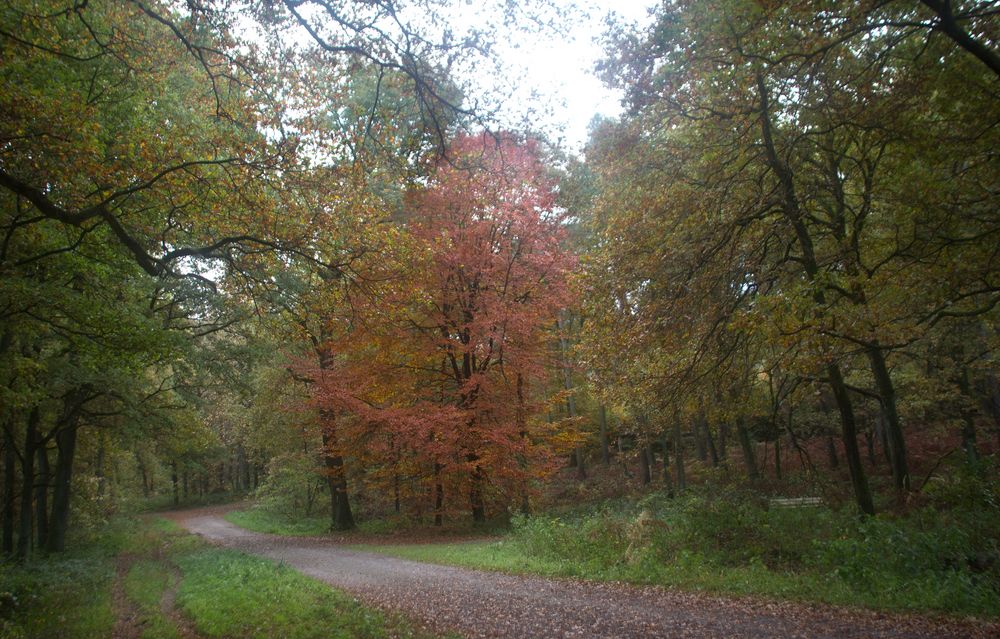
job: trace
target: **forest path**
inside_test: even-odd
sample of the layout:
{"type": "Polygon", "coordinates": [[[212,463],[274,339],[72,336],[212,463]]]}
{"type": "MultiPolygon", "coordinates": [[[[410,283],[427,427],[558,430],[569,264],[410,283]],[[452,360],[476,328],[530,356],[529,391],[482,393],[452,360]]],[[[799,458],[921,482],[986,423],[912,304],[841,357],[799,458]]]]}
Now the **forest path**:
{"type": "Polygon", "coordinates": [[[658,588],[512,575],[415,562],[349,549],[329,539],[275,536],[248,531],[223,520],[224,510],[217,507],[171,513],[166,516],[211,542],[275,560],[353,594],[371,604],[406,615],[437,632],[457,632],[467,637],[802,637],[806,638],[839,637],[947,638],[1000,636],[1000,624],[987,624],[741,597],[723,597],[658,588]]]}

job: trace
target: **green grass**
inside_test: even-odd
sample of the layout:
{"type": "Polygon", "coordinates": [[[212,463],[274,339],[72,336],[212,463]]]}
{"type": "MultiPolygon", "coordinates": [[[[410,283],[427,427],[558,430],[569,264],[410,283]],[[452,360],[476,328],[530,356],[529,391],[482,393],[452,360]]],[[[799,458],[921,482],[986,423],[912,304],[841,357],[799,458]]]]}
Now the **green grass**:
{"type": "Polygon", "coordinates": [[[397,620],[388,619],[381,613],[360,605],[352,598],[293,570],[266,560],[227,550],[205,549],[179,557],[177,562],[185,576],[178,594],[178,600],[184,611],[193,617],[198,631],[210,637],[233,636],[253,638],[286,637],[290,639],[414,636],[414,631],[397,620]]]}
{"type": "Polygon", "coordinates": [[[38,559],[24,566],[6,567],[0,571],[0,637],[15,639],[43,638],[96,639],[112,636],[115,623],[112,594],[117,554],[127,553],[132,562],[121,585],[128,600],[135,606],[144,639],[175,639],[181,635],[172,618],[159,609],[165,590],[175,585],[172,564],[181,571],[176,600],[177,610],[205,637],[287,637],[291,639],[336,638],[425,637],[401,617],[386,615],[323,583],[268,560],[210,546],[163,518],[114,522],[85,547],[62,556],[38,559]]]}
{"type": "Polygon", "coordinates": [[[23,638],[104,638],[110,636],[114,623],[112,608],[111,586],[114,575],[114,559],[99,548],[88,548],[86,552],[77,552],[30,563],[25,566],[4,566],[0,573],[0,637],[23,638]]]}
{"type": "Polygon", "coordinates": [[[137,560],[130,568],[124,580],[124,591],[129,598],[141,607],[148,610],[154,610],[158,609],[163,594],[170,584],[171,578],[169,569],[162,561],[148,560],[137,560]]]}
{"type": "Polygon", "coordinates": [[[255,508],[247,510],[232,511],[223,516],[227,521],[243,528],[257,532],[280,535],[295,536],[318,536],[328,533],[330,528],[330,521],[328,517],[314,517],[293,519],[264,509],[255,508]]]}
{"type": "Polygon", "coordinates": [[[553,515],[514,519],[512,531],[500,541],[406,545],[361,545],[357,548],[413,560],[509,572],[662,585],[691,590],[803,600],[883,609],[929,611],[994,618],[1000,616],[1000,514],[996,476],[987,472],[931,491],[932,502],[901,517],[881,516],[862,521],[852,509],[811,508],[770,510],[759,496],[712,485],[677,500],[653,495],[637,503],[619,500],[553,515]],[[996,561],[985,569],[970,560],[978,556],[996,561]]]}

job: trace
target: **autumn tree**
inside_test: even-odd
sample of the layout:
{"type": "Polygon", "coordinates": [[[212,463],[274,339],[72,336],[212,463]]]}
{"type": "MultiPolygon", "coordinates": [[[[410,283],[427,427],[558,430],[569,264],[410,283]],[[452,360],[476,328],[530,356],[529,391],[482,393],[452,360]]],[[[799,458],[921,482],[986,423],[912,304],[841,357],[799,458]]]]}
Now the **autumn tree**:
{"type": "Polygon", "coordinates": [[[455,139],[426,186],[410,194],[406,210],[405,271],[381,284],[381,292],[358,318],[359,329],[351,338],[353,349],[343,345],[339,372],[326,375],[317,398],[321,405],[340,411],[359,430],[383,429],[418,456],[431,473],[437,509],[441,508],[446,479],[466,492],[474,521],[485,520],[488,488],[504,491],[507,484],[520,486],[532,454],[532,384],[548,361],[546,334],[568,300],[565,278],[573,260],[563,246],[562,214],[553,209],[554,191],[534,142],[519,143],[510,133],[497,138],[485,134],[455,139]]]}

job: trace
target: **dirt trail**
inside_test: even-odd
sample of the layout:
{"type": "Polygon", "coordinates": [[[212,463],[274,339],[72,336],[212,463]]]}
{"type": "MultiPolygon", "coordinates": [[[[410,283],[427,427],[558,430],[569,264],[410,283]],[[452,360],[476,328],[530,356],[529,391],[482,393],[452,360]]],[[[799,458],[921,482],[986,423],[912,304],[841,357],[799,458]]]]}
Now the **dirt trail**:
{"type": "Polygon", "coordinates": [[[276,560],[353,594],[366,602],[402,613],[437,631],[454,631],[468,637],[754,637],[824,637],[947,638],[1000,636],[1000,624],[987,624],[771,601],[755,598],[728,598],[656,588],[528,577],[420,563],[351,550],[325,539],[283,537],[249,532],[225,521],[219,508],[171,513],[170,518],[212,542],[276,560]]]}

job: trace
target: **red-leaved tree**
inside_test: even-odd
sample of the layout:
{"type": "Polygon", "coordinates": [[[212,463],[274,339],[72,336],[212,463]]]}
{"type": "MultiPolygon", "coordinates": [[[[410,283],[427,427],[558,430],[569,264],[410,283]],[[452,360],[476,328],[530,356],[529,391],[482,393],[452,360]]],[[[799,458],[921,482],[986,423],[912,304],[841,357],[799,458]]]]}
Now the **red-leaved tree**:
{"type": "Polygon", "coordinates": [[[485,520],[488,495],[509,502],[516,497],[526,500],[528,479],[548,466],[543,425],[532,418],[541,401],[531,393],[532,383],[546,373],[551,341],[547,336],[559,311],[570,303],[567,276],[576,259],[566,248],[564,214],[555,207],[555,187],[540,159],[536,143],[485,135],[456,138],[425,188],[408,196],[407,219],[394,256],[396,275],[368,288],[367,304],[358,307],[348,336],[335,346],[339,363],[317,376],[315,399],[320,408],[340,414],[338,426],[346,452],[394,483],[398,509],[400,476],[419,479],[432,496],[438,524],[448,490],[465,493],[474,521],[485,520]]]}

